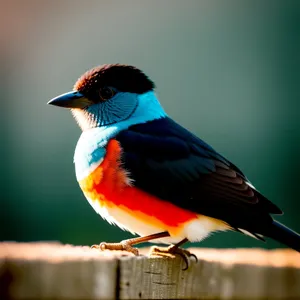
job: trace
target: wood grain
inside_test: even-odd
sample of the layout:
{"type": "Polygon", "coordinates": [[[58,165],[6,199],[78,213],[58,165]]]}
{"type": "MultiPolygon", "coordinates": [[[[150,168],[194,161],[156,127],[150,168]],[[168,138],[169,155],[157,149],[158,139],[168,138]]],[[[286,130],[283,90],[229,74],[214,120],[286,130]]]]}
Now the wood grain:
{"type": "Polygon", "coordinates": [[[0,299],[241,299],[300,299],[300,254],[291,250],[231,249],[188,249],[199,257],[197,262],[191,258],[189,270],[183,271],[184,263],[180,257],[173,258],[147,257],[149,248],[141,248],[142,255],[138,257],[126,253],[115,251],[108,251],[100,252],[85,246],[62,245],[58,243],[0,243],[0,299]]]}

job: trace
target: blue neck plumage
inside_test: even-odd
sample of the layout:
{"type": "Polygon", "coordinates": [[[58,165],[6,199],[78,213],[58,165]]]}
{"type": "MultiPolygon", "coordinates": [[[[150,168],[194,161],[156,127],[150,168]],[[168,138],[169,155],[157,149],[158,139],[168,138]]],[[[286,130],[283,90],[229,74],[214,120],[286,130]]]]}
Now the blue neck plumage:
{"type": "Polygon", "coordinates": [[[144,123],[160,118],[167,117],[167,115],[161,106],[153,91],[142,94],[122,93],[117,97],[114,97],[111,103],[105,106],[97,104],[85,111],[72,111],[73,114],[79,125],[84,130],[77,144],[74,156],[74,160],[76,169],[76,176],[78,180],[82,179],[98,165],[105,155],[105,148],[108,141],[116,136],[120,132],[128,128],[133,125],[144,123]]]}
{"type": "Polygon", "coordinates": [[[120,131],[125,130],[132,125],[144,123],[150,121],[161,118],[166,116],[166,114],[155,95],[154,92],[149,92],[138,96],[138,103],[135,109],[129,118],[117,123],[108,125],[101,128],[103,132],[108,140],[118,134],[120,131]]]}
{"type": "Polygon", "coordinates": [[[159,102],[154,92],[152,91],[145,93],[137,96],[138,100],[138,102],[137,106],[135,110],[128,121],[131,125],[136,124],[143,123],[164,117],[168,116],[167,115],[166,113],[159,102]]]}
{"type": "Polygon", "coordinates": [[[111,101],[109,100],[103,103],[93,105],[84,110],[73,109],[72,112],[77,122],[83,131],[85,131],[97,128],[98,132],[102,131],[106,132],[115,130],[120,131],[125,129],[132,125],[146,122],[167,116],[159,102],[154,92],[151,91],[143,94],[125,93],[118,93],[111,101]]]}

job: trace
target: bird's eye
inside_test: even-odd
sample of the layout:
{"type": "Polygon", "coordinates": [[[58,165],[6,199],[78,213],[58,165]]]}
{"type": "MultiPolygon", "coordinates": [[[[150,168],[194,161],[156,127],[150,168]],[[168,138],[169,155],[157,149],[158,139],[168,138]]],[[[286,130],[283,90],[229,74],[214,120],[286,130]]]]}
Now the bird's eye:
{"type": "Polygon", "coordinates": [[[102,87],[101,89],[100,87],[99,94],[101,101],[105,101],[113,97],[116,93],[116,91],[110,87],[102,87]]]}

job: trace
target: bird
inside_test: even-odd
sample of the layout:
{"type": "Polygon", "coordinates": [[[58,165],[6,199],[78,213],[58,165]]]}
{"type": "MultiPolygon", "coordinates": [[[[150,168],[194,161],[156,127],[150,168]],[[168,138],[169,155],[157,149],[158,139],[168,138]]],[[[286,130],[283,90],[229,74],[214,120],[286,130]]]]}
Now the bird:
{"type": "Polygon", "coordinates": [[[74,153],[75,174],[81,190],[92,207],[102,218],[137,236],[133,238],[114,243],[103,242],[91,247],[103,250],[124,250],[139,256],[137,244],[146,242],[166,244],[166,247],[152,246],[152,255],[167,256],[181,255],[186,261],[192,254],[181,247],[184,243],[201,241],[215,232],[226,231],[235,231],[263,241],[268,237],[300,252],[300,235],[296,232],[274,219],[273,215],[283,215],[282,210],[259,192],[252,184],[241,170],[207,143],[172,119],[165,111],[156,93],[156,85],[143,71],[132,65],[120,64],[105,64],[91,68],[80,76],[71,91],[51,99],[48,104],[69,109],[82,131],[74,153]]]}

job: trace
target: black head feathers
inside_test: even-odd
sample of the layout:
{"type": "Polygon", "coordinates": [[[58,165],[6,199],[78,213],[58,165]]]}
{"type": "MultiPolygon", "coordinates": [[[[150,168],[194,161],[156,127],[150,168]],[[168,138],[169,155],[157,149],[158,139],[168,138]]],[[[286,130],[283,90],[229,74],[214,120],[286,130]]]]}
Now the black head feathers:
{"type": "Polygon", "coordinates": [[[96,67],[84,73],[77,81],[74,86],[74,90],[79,91],[87,97],[91,99],[98,96],[98,92],[100,88],[107,87],[113,87],[122,92],[129,92],[141,94],[149,91],[154,89],[155,87],[154,83],[140,70],[133,66],[128,65],[114,64],[106,64],[101,66],[96,67]]]}

